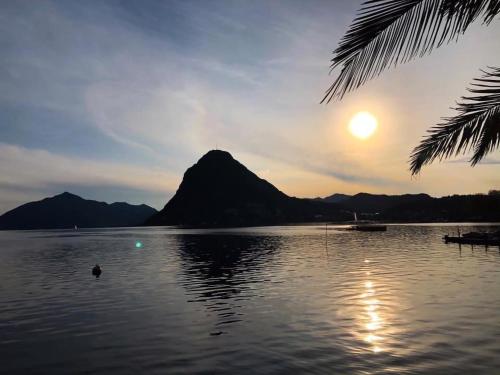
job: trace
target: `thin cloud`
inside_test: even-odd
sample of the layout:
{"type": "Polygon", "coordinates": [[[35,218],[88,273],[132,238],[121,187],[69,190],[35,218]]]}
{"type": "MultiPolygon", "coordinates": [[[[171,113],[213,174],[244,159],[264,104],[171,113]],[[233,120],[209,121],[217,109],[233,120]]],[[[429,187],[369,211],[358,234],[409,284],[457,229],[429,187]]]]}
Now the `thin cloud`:
{"type": "Polygon", "coordinates": [[[118,163],[84,159],[55,154],[45,150],[31,149],[0,143],[0,174],[7,183],[2,183],[2,189],[7,190],[21,190],[26,193],[30,193],[34,191],[46,191],[50,188],[59,185],[98,186],[118,186],[145,191],[166,193],[175,191],[180,181],[178,176],[172,175],[162,170],[118,163]]]}
{"type": "MultiPolygon", "coordinates": [[[[217,146],[244,157],[242,161],[254,170],[267,170],[270,181],[286,192],[292,191],[299,196],[329,194],[339,189],[352,193],[354,189],[404,191],[414,189],[444,194],[443,179],[463,189],[472,190],[484,185],[490,173],[458,164],[442,166],[436,180],[430,180],[434,166],[415,182],[410,179],[405,161],[412,147],[430,123],[437,121],[477,69],[500,57],[495,38],[477,38],[465,36],[460,47],[449,46],[426,59],[390,72],[338,103],[321,107],[318,102],[329,81],[328,66],[331,50],[351,20],[357,6],[350,1],[304,3],[300,1],[276,2],[200,2],[178,1],[153,3],[52,1],[40,0],[35,3],[22,1],[0,3],[0,44],[5,46],[0,61],[0,105],[5,111],[0,112],[0,138],[9,131],[9,142],[21,150],[13,160],[14,151],[1,150],[12,159],[0,159],[0,168],[18,186],[46,188],[52,179],[60,184],[126,187],[155,192],[175,190],[183,172],[208,150],[217,146]],[[353,147],[341,136],[347,112],[365,110],[370,101],[385,98],[380,129],[394,129],[377,148],[375,142],[353,147]],[[78,158],[70,147],[60,148],[49,140],[61,134],[60,127],[69,122],[78,128],[78,134],[90,134],[85,144],[82,137],[67,135],[68,143],[79,145],[78,158]],[[42,122],[40,111],[51,112],[45,139],[34,139],[30,128],[42,122]],[[12,118],[19,112],[33,121],[28,124],[9,123],[7,110],[12,118]],[[101,134],[100,143],[110,148],[96,156],[95,134],[101,134]],[[465,170],[476,175],[462,183],[461,176],[465,170]],[[23,158],[23,154],[46,161],[45,165],[23,158]],[[468,59],[461,58],[464,49],[468,50],[468,59]],[[49,170],[47,178],[39,170],[49,170]]],[[[497,36],[494,24],[483,35],[497,36]]],[[[8,201],[14,188],[0,198],[8,201]]]]}
{"type": "MultiPolygon", "coordinates": [[[[500,160],[491,158],[485,158],[479,162],[478,165],[495,165],[500,164],[500,160]]],[[[460,159],[455,159],[446,161],[447,163],[456,164],[470,164],[470,158],[458,158],[460,159]]]]}

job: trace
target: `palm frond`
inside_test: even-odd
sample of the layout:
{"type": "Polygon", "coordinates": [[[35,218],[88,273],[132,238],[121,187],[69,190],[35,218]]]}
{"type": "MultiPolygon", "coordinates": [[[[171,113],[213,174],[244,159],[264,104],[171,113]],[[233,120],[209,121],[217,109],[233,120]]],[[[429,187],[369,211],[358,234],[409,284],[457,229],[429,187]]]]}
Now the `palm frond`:
{"type": "Polygon", "coordinates": [[[469,151],[474,151],[470,161],[472,165],[476,164],[489,153],[500,146],[500,68],[489,67],[487,71],[483,71],[484,75],[480,78],[475,79],[468,90],[474,96],[465,96],[455,109],[459,113],[453,117],[443,118],[444,122],[435,126],[428,131],[429,135],[413,150],[410,159],[410,169],[413,175],[417,174],[424,165],[432,163],[436,159],[441,159],[469,151]]]}
{"type": "Polygon", "coordinates": [[[327,91],[322,101],[330,102],[333,98],[341,99],[346,93],[359,87],[369,80],[377,76],[389,66],[407,62],[412,59],[429,53],[435,48],[456,38],[466,30],[478,17],[482,16],[485,22],[490,22],[500,11],[500,0],[368,0],[363,3],[362,7],[350,28],[342,39],[334,54],[331,67],[332,71],[340,67],[340,73],[327,91]]]}
{"type": "MultiPolygon", "coordinates": [[[[444,0],[442,8],[443,13],[448,16],[453,16],[459,19],[459,24],[466,28],[469,24],[476,20],[480,15],[484,15],[484,20],[485,24],[489,24],[500,11],[500,0],[444,0]]],[[[466,30],[463,27],[462,32],[466,30]]]]}

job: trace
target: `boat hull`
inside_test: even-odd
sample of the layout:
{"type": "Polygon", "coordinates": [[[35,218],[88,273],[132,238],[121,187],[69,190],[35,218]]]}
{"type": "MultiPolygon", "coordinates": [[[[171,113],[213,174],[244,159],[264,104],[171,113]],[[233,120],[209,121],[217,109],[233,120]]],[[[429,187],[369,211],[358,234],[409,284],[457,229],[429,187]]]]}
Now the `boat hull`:
{"type": "Polygon", "coordinates": [[[387,229],[387,227],[383,225],[355,225],[350,228],[352,230],[368,232],[377,232],[386,231],[387,229]]]}

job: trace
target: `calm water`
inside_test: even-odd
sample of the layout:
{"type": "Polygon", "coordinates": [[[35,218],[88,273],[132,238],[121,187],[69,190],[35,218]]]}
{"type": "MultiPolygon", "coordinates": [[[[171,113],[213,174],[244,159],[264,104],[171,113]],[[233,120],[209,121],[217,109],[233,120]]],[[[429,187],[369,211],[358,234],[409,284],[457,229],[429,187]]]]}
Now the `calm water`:
{"type": "Polygon", "coordinates": [[[187,374],[500,374],[500,249],[450,245],[442,244],[441,235],[455,231],[454,227],[432,226],[391,226],[386,233],[364,233],[330,230],[326,238],[324,227],[278,227],[209,231],[141,228],[67,231],[0,232],[0,372],[7,374],[36,373],[59,374],[91,373],[95,374],[136,373],[187,374]],[[103,274],[97,279],[90,274],[95,262],[102,266],[103,274]],[[135,247],[136,241],[142,241],[143,248],[135,247]]]}

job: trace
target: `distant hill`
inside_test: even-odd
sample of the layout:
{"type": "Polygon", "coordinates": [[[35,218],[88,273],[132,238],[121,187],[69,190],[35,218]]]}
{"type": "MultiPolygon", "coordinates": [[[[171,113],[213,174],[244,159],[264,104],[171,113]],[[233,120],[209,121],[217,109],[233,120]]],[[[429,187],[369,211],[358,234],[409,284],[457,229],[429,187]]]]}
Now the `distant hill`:
{"type": "Polygon", "coordinates": [[[236,160],[227,152],[219,150],[212,150],[207,153],[194,165],[185,172],[183,179],[176,193],[163,209],[148,220],[145,225],[223,226],[261,225],[324,220],[344,220],[350,216],[336,205],[312,200],[289,197],[267,181],[260,178],[236,160]]]}
{"type": "Polygon", "coordinates": [[[76,225],[81,228],[90,227],[112,227],[140,225],[147,219],[157,212],[154,208],[144,205],[132,205],[122,202],[109,204],[92,200],[86,200],[76,195],[66,192],[55,196],[22,205],[0,216],[0,229],[53,229],[72,228],[76,225]]]}
{"type": "Polygon", "coordinates": [[[381,215],[384,220],[399,222],[434,222],[438,221],[461,222],[500,222],[500,196],[493,194],[476,194],[474,195],[455,195],[439,198],[432,198],[424,200],[411,202],[405,202],[386,209],[381,215]]]}
{"type": "Polygon", "coordinates": [[[379,214],[393,207],[415,202],[427,202],[433,198],[426,194],[410,194],[396,195],[376,194],[362,193],[364,192],[353,195],[340,194],[338,193],[322,198],[315,198],[314,201],[321,201],[327,203],[336,203],[347,211],[358,213],[358,216],[364,214],[371,216],[375,214],[379,214]]]}
{"type": "Polygon", "coordinates": [[[335,193],[335,194],[329,196],[321,199],[325,202],[332,203],[340,203],[345,201],[352,197],[352,196],[344,194],[335,193]]]}
{"type": "Polygon", "coordinates": [[[361,213],[380,213],[393,207],[394,207],[406,204],[428,202],[433,198],[426,194],[414,194],[394,195],[359,193],[346,199],[341,202],[342,206],[349,210],[361,213]]]}
{"type": "Polygon", "coordinates": [[[348,211],[357,213],[359,219],[373,219],[382,221],[403,222],[434,222],[493,221],[500,221],[500,195],[494,191],[489,194],[461,195],[456,195],[439,198],[432,197],[426,194],[415,194],[393,195],[361,193],[351,196],[336,194],[319,200],[327,202],[333,197],[341,207],[348,211]]]}

